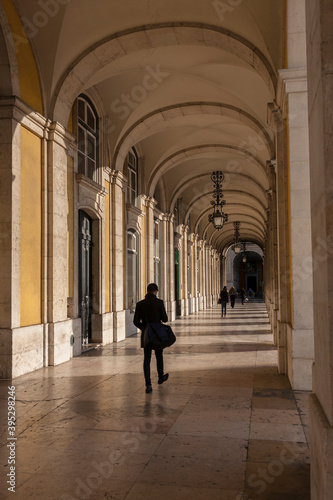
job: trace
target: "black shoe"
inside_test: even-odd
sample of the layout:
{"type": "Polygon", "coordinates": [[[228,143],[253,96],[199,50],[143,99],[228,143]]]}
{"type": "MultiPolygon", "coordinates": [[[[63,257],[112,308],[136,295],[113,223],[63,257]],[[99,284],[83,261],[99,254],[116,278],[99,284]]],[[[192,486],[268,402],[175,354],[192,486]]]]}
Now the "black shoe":
{"type": "Polygon", "coordinates": [[[162,384],[166,381],[168,380],[169,376],[168,372],[167,374],[164,374],[162,378],[158,380],[158,384],[162,384]]]}
{"type": "Polygon", "coordinates": [[[152,391],[152,386],[147,386],[146,389],[145,393],[146,392],[147,393],[151,393],[152,391]]]}

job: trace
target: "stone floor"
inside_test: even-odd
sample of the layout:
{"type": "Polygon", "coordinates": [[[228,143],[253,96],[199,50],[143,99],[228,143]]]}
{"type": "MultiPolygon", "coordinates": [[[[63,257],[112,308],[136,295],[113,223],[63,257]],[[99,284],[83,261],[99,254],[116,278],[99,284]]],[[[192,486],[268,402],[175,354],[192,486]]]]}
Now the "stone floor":
{"type": "Polygon", "coordinates": [[[155,363],[152,359],[153,394],[145,394],[142,367],[143,356],[137,335],[117,344],[94,350],[56,367],[50,367],[16,379],[11,383],[0,381],[2,431],[1,436],[1,471],[0,498],[9,498],[13,493],[7,490],[9,443],[15,443],[16,487],[15,500],[39,499],[48,500],[84,499],[147,500],[181,499],[192,500],[309,500],[309,461],[307,415],[308,393],[292,391],[285,376],[278,375],[276,364],[277,357],[264,304],[256,303],[238,304],[222,319],[218,307],[173,322],[177,343],[165,351],[165,370],[171,375],[164,385],[157,385],[155,363]],[[17,441],[9,441],[6,425],[7,387],[16,385],[17,441]]]}

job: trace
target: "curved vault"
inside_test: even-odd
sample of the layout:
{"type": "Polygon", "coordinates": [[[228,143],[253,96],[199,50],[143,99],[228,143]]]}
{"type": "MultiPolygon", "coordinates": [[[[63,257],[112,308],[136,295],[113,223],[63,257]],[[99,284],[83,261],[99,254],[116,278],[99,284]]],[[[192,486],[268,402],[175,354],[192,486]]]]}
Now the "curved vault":
{"type": "Polygon", "coordinates": [[[229,176],[224,191],[229,221],[240,220],[247,239],[264,245],[268,204],[267,192],[270,188],[265,164],[274,157],[274,135],[265,121],[267,103],[275,98],[276,85],[275,54],[269,52],[263,40],[264,27],[255,28],[249,15],[251,9],[239,8],[245,20],[239,29],[232,23],[233,29],[200,19],[188,21],[147,23],[104,35],[76,54],[71,64],[58,71],[58,80],[53,82],[53,97],[51,101],[52,118],[66,124],[73,103],[78,94],[93,88],[103,102],[106,120],[112,122],[108,135],[110,146],[112,169],[122,170],[128,150],[138,144],[144,158],[145,177],[142,192],[151,196],[158,192],[165,210],[172,211],[179,197],[186,208],[184,222],[191,220],[191,230],[199,232],[202,238],[206,232],[210,242],[221,251],[231,238],[228,224],[220,234],[207,224],[207,215],[211,209],[212,189],[210,174],[213,170],[221,170],[229,176]],[[123,91],[131,93],[147,82],[147,71],[151,76],[151,70],[167,74],[155,89],[147,91],[145,97],[126,110],[126,116],[109,112],[123,91]]]}

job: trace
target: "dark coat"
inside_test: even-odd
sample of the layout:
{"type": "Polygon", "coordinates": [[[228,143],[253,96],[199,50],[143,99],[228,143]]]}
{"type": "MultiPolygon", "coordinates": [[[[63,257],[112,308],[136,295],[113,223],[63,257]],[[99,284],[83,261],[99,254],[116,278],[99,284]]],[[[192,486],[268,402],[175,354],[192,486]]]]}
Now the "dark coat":
{"type": "Polygon", "coordinates": [[[220,297],[222,302],[227,302],[228,304],[229,300],[229,295],[227,290],[222,290],[220,293],[220,297]]]}
{"type": "Polygon", "coordinates": [[[133,322],[135,326],[141,330],[141,347],[143,347],[143,331],[148,322],[153,323],[164,322],[168,322],[168,317],[165,308],[163,300],[157,298],[154,293],[147,293],[145,298],[137,303],[134,316],[133,322]]]}

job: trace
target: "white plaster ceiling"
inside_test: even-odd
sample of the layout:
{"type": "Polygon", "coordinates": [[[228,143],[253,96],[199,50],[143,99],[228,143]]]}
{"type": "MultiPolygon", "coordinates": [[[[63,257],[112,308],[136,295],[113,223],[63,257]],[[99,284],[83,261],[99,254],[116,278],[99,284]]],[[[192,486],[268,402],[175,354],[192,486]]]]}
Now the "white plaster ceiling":
{"type": "MultiPolygon", "coordinates": [[[[241,222],[240,237],[264,246],[266,214],[268,206],[267,191],[270,187],[265,164],[274,157],[274,135],[267,123],[267,104],[275,99],[277,69],[283,68],[284,14],[284,0],[244,0],[228,2],[200,0],[121,0],[71,0],[67,2],[62,0],[57,13],[49,17],[47,25],[38,29],[31,41],[40,73],[46,112],[50,118],[60,120],[66,125],[70,108],[79,93],[93,91],[99,98],[99,107],[111,126],[108,137],[112,168],[121,170],[128,148],[137,145],[144,158],[145,194],[158,197],[159,209],[170,212],[180,196],[186,223],[190,219],[191,230],[199,232],[201,239],[206,231],[213,246],[221,252],[232,240],[234,219],[241,222]],[[222,170],[226,175],[224,186],[225,211],[229,214],[229,222],[220,232],[214,231],[208,220],[213,185],[209,177],[213,170],[222,170]],[[221,10],[223,4],[231,7],[225,11],[221,10]]],[[[13,0],[21,19],[33,20],[42,5],[38,0],[13,0]]]]}

